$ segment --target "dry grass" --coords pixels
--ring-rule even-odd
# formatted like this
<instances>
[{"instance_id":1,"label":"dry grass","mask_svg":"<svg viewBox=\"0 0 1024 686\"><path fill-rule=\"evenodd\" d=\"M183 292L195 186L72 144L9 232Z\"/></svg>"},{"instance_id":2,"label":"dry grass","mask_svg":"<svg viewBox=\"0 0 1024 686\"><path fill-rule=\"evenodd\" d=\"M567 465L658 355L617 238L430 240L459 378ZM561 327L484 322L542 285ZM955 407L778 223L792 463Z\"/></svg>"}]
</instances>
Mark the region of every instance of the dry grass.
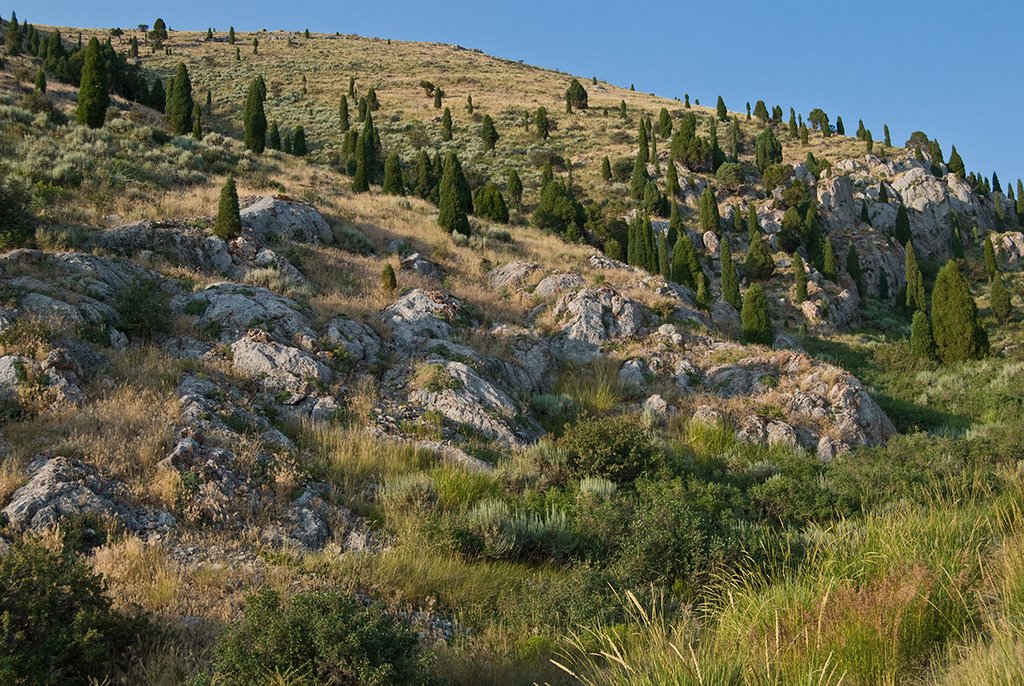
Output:
<instances>
[{"instance_id":1,"label":"dry grass","mask_svg":"<svg viewBox=\"0 0 1024 686\"><path fill-rule=\"evenodd\" d=\"M96 550L91 562L94 570L104 576L119 603L127 607L140 607L151 613L162 613L173 607L177 599L182 581L176 565L168 559L165 551L159 542L144 542L136 536L129 536Z\"/></svg>"}]
</instances>

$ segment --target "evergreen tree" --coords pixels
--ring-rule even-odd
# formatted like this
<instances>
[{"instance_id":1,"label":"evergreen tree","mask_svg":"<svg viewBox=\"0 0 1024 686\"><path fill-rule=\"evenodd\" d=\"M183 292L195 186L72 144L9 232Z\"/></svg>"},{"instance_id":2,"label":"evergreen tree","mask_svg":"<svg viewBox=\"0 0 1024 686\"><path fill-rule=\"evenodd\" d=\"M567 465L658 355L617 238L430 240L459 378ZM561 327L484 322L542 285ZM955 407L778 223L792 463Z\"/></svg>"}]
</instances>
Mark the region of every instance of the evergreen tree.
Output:
<instances>
[{"instance_id":1,"label":"evergreen tree","mask_svg":"<svg viewBox=\"0 0 1024 686\"><path fill-rule=\"evenodd\" d=\"M793 260L793 264L795 284L795 300L796 304L800 304L807 300L807 279L806 272L803 260L799 254L795 254Z\"/></svg>"},{"instance_id":2,"label":"evergreen tree","mask_svg":"<svg viewBox=\"0 0 1024 686\"><path fill-rule=\"evenodd\" d=\"M889 285L888 277L885 271L881 270L879 274L878 283L878 299L884 302L889 302L890 298Z\"/></svg>"},{"instance_id":3,"label":"evergreen tree","mask_svg":"<svg viewBox=\"0 0 1024 686\"><path fill-rule=\"evenodd\" d=\"M732 121L730 135L730 157L733 162L737 162L739 158L741 133L740 130L738 117L733 116Z\"/></svg>"},{"instance_id":4,"label":"evergreen tree","mask_svg":"<svg viewBox=\"0 0 1024 686\"><path fill-rule=\"evenodd\" d=\"M873 142L873 136L870 130L865 130L863 141L864 140L866 144L866 149L869 154L873 151L874 140Z\"/></svg>"},{"instance_id":5,"label":"evergreen tree","mask_svg":"<svg viewBox=\"0 0 1024 686\"><path fill-rule=\"evenodd\" d=\"M306 139L303 125L297 125L292 133L291 150L291 154L300 157L305 156L308 152Z\"/></svg>"},{"instance_id":6,"label":"evergreen tree","mask_svg":"<svg viewBox=\"0 0 1024 686\"><path fill-rule=\"evenodd\" d=\"M910 311L926 309L926 298L923 279L912 243L908 240L905 247L905 271L906 291L905 306Z\"/></svg>"},{"instance_id":7,"label":"evergreen tree","mask_svg":"<svg viewBox=\"0 0 1024 686\"><path fill-rule=\"evenodd\" d=\"M212 41L214 37L213 30L212 32L212 27L209 27L205 38L206 41Z\"/></svg>"},{"instance_id":8,"label":"evergreen tree","mask_svg":"<svg viewBox=\"0 0 1024 686\"><path fill-rule=\"evenodd\" d=\"M933 360L935 355L934 342L932 336L930 323L926 314L920 310L916 310L913 315L912 320L910 342L912 354L915 358L925 360Z\"/></svg>"},{"instance_id":9,"label":"evergreen tree","mask_svg":"<svg viewBox=\"0 0 1024 686\"><path fill-rule=\"evenodd\" d=\"M966 170L962 159L955 146L952 146L952 148L949 161L947 165L948 171L962 179L966 178Z\"/></svg>"},{"instance_id":10,"label":"evergreen tree","mask_svg":"<svg viewBox=\"0 0 1024 686\"><path fill-rule=\"evenodd\" d=\"M823 261L823 265L822 274L831 281L837 282L837 268L833 245L829 236L826 236L824 244Z\"/></svg>"},{"instance_id":11,"label":"evergreen tree","mask_svg":"<svg viewBox=\"0 0 1024 686\"><path fill-rule=\"evenodd\" d=\"M350 128L350 117L348 100L347 96L343 94L341 97L339 107L339 113L340 129L342 133L347 133Z\"/></svg>"},{"instance_id":12,"label":"evergreen tree","mask_svg":"<svg viewBox=\"0 0 1024 686\"><path fill-rule=\"evenodd\" d=\"M253 55L258 55L258 51L259 43L258 38L254 36L252 41L252 45Z\"/></svg>"},{"instance_id":13,"label":"evergreen tree","mask_svg":"<svg viewBox=\"0 0 1024 686\"><path fill-rule=\"evenodd\" d=\"M442 141L452 141L452 119L449 107L445 107L442 117Z\"/></svg>"},{"instance_id":14,"label":"evergreen tree","mask_svg":"<svg viewBox=\"0 0 1024 686\"><path fill-rule=\"evenodd\" d=\"M405 196L405 190L400 159L397 152L391 152L386 159L384 171L384 178L382 190L385 194L401 196Z\"/></svg>"},{"instance_id":15,"label":"evergreen tree","mask_svg":"<svg viewBox=\"0 0 1024 686\"><path fill-rule=\"evenodd\" d=\"M650 156L650 151L646 127L641 121L641 126L639 127L638 140L638 159L641 159L645 162L649 160Z\"/></svg>"},{"instance_id":16,"label":"evergreen tree","mask_svg":"<svg viewBox=\"0 0 1024 686\"><path fill-rule=\"evenodd\" d=\"M22 29L19 25L15 14L12 11L12 17L9 23L5 39L5 47L9 56L16 56L20 55L22 42L23 38Z\"/></svg>"},{"instance_id":17,"label":"evergreen tree","mask_svg":"<svg viewBox=\"0 0 1024 686\"><path fill-rule=\"evenodd\" d=\"M376 94L375 88L371 86L368 90L366 95L367 105L371 111L376 111L380 109L380 104ZM305 75L303 78L305 79Z\"/></svg>"},{"instance_id":18,"label":"evergreen tree","mask_svg":"<svg viewBox=\"0 0 1024 686\"><path fill-rule=\"evenodd\" d=\"M801 123L799 130L799 136L801 144L805 146L809 144L809 131L806 124Z\"/></svg>"},{"instance_id":19,"label":"evergreen tree","mask_svg":"<svg viewBox=\"0 0 1024 686\"><path fill-rule=\"evenodd\" d=\"M639 150L635 159L630 181L631 195L634 200L639 201L643 196L644 191L650 179L646 167L646 157L643 150Z\"/></svg>"},{"instance_id":20,"label":"evergreen tree","mask_svg":"<svg viewBox=\"0 0 1024 686\"><path fill-rule=\"evenodd\" d=\"M221 190L220 195L217 216L212 230L215 235L227 241L240 236L242 228L240 217L239 203L235 181L233 175L227 179Z\"/></svg>"},{"instance_id":21,"label":"evergreen tree","mask_svg":"<svg viewBox=\"0 0 1024 686\"><path fill-rule=\"evenodd\" d=\"M434 99L433 103L435 109L442 109L442 103L443 91L440 87L436 87L434 91Z\"/></svg>"},{"instance_id":22,"label":"evergreen tree","mask_svg":"<svg viewBox=\"0 0 1024 686\"><path fill-rule=\"evenodd\" d=\"M1017 191L1016 195L1017 199L1016 206L1016 210L1018 217L1018 224L1024 225L1024 182L1018 178L1016 186Z\"/></svg>"},{"instance_id":23,"label":"evergreen tree","mask_svg":"<svg viewBox=\"0 0 1024 686\"><path fill-rule=\"evenodd\" d=\"M984 265L989 279L993 279L998 272L996 257L990 234L986 234L983 244L983 251Z\"/></svg>"},{"instance_id":24,"label":"evergreen tree","mask_svg":"<svg viewBox=\"0 0 1024 686\"><path fill-rule=\"evenodd\" d=\"M618 261L622 261L623 257L621 244L615 239L609 239L605 242L603 250L606 256L611 259Z\"/></svg>"},{"instance_id":25,"label":"evergreen tree","mask_svg":"<svg viewBox=\"0 0 1024 686\"><path fill-rule=\"evenodd\" d=\"M710 231L718 235L720 234L720 216L716 197L709 184L705 189L700 197L700 206L698 226L702 232Z\"/></svg>"},{"instance_id":26,"label":"evergreen tree","mask_svg":"<svg viewBox=\"0 0 1024 686\"><path fill-rule=\"evenodd\" d=\"M696 293L695 297L696 305L701 309L706 311L710 309L710 298L707 286L707 280L703 273L698 273L695 278L697 282Z\"/></svg>"},{"instance_id":27,"label":"evergreen tree","mask_svg":"<svg viewBox=\"0 0 1024 686\"><path fill-rule=\"evenodd\" d=\"M887 147L891 147L892 145L890 133L888 125L886 124L883 129L884 133L884 145Z\"/></svg>"},{"instance_id":28,"label":"evergreen tree","mask_svg":"<svg viewBox=\"0 0 1024 686\"><path fill-rule=\"evenodd\" d=\"M667 109L663 107L659 113L659 134L664 139L668 139L672 132L672 121Z\"/></svg>"},{"instance_id":29,"label":"evergreen tree","mask_svg":"<svg viewBox=\"0 0 1024 686\"><path fill-rule=\"evenodd\" d=\"M510 199L512 203L517 209L521 208L522 203L523 185L522 181L516 169L510 169L508 173L507 183L506 184Z\"/></svg>"},{"instance_id":30,"label":"evergreen tree","mask_svg":"<svg viewBox=\"0 0 1024 686\"><path fill-rule=\"evenodd\" d=\"M607 155L602 159L602 172L601 170L602 179L606 182L610 182L612 179L612 173L610 161Z\"/></svg>"},{"instance_id":31,"label":"evergreen tree","mask_svg":"<svg viewBox=\"0 0 1024 686\"><path fill-rule=\"evenodd\" d=\"M760 227L756 209L753 203L748 204L747 228L748 240L750 242L754 241L754 236L760 234Z\"/></svg>"},{"instance_id":32,"label":"evergreen tree","mask_svg":"<svg viewBox=\"0 0 1024 686\"><path fill-rule=\"evenodd\" d=\"M535 120L537 136L544 140L548 140L550 133L550 123L548 117L546 108L542 106L537 109L534 119Z\"/></svg>"},{"instance_id":33,"label":"evergreen tree","mask_svg":"<svg viewBox=\"0 0 1024 686\"><path fill-rule=\"evenodd\" d=\"M847 253L846 264L846 272L854 281L856 285L858 293L862 298L866 296L863 274L858 252L855 245L851 242Z\"/></svg>"},{"instance_id":34,"label":"evergreen tree","mask_svg":"<svg viewBox=\"0 0 1024 686\"><path fill-rule=\"evenodd\" d=\"M376 162L373 125L371 117L367 117L363 124L363 128L357 139L354 153L356 162L356 169L353 178L352 188L353 192L367 192L375 172Z\"/></svg>"},{"instance_id":35,"label":"evergreen tree","mask_svg":"<svg viewBox=\"0 0 1024 686\"><path fill-rule=\"evenodd\" d=\"M988 351L988 342L986 333L978 321L976 307L968 286L955 262L951 260L939 271L932 294L932 331L937 355L942 362L948 364L983 357Z\"/></svg>"},{"instance_id":36,"label":"evergreen tree","mask_svg":"<svg viewBox=\"0 0 1024 686\"><path fill-rule=\"evenodd\" d=\"M416 196L425 199L431 198L432 192L435 186L435 181L433 178L433 171L429 156L425 150L420 150L417 160L416 175L416 183L413 191Z\"/></svg>"},{"instance_id":37,"label":"evergreen tree","mask_svg":"<svg viewBox=\"0 0 1024 686\"><path fill-rule=\"evenodd\" d=\"M281 138L278 126L276 122L273 122L270 126L268 137L268 147L274 150L281 151Z\"/></svg>"},{"instance_id":38,"label":"evergreen tree","mask_svg":"<svg viewBox=\"0 0 1024 686\"><path fill-rule=\"evenodd\" d=\"M1011 310L1011 302L1009 294L1005 287L1001 273L997 271L991 280L990 301L990 305L994 316L1001 322L1005 322L1009 317Z\"/></svg>"},{"instance_id":39,"label":"evergreen tree","mask_svg":"<svg viewBox=\"0 0 1024 686\"><path fill-rule=\"evenodd\" d=\"M94 37L89 40L85 52L77 104L76 117L78 122L92 128L99 128L103 126L109 101L107 68L101 54L99 41Z\"/></svg>"},{"instance_id":40,"label":"evergreen tree","mask_svg":"<svg viewBox=\"0 0 1024 686\"><path fill-rule=\"evenodd\" d=\"M202 137L201 114L201 108L197 102L194 106L192 115L193 123L192 135L196 140L200 140Z\"/></svg>"},{"instance_id":41,"label":"evergreen tree","mask_svg":"<svg viewBox=\"0 0 1024 686\"><path fill-rule=\"evenodd\" d=\"M740 293L738 277L736 272L735 265L732 259L730 246L728 241L723 239L719 242L721 273L721 286L723 299L739 311L742 304Z\"/></svg>"},{"instance_id":42,"label":"evergreen tree","mask_svg":"<svg viewBox=\"0 0 1024 686\"><path fill-rule=\"evenodd\" d=\"M348 89L348 97L355 98L356 93L355 84L355 77L350 77Z\"/></svg>"},{"instance_id":43,"label":"evergreen tree","mask_svg":"<svg viewBox=\"0 0 1024 686\"><path fill-rule=\"evenodd\" d=\"M754 344L771 345L773 339L771 323L769 318L766 295L760 284L755 283L749 287L742 302L741 321L743 341L748 344Z\"/></svg>"},{"instance_id":44,"label":"evergreen tree","mask_svg":"<svg viewBox=\"0 0 1024 686\"><path fill-rule=\"evenodd\" d=\"M454 152L449 152L445 160L444 169L439 186L439 211L438 224L451 234L457 232L464 235L470 235L470 227L467 214L470 210L462 193L461 186L464 181L462 177L461 166Z\"/></svg>"},{"instance_id":45,"label":"evergreen tree","mask_svg":"<svg viewBox=\"0 0 1024 686\"><path fill-rule=\"evenodd\" d=\"M168 101L169 119L173 132L180 135L189 133L192 128L191 118L194 105L192 94L192 86L187 68L184 63L178 63Z\"/></svg>"},{"instance_id":46,"label":"evergreen tree","mask_svg":"<svg viewBox=\"0 0 1024 686\"><path fill-rule=\"evenodd\" d=\"M668 254L667 241L665 237L659 235L656 236L658 249L658 270L660 275L667 280L671 278L671 266Z\"/></svg>"},{"instance_id":47,"label":"evergreen tree","mask_svg":"<svg viewBox=\"0 0 1024 686\"><path fill-rule=\"evenodd\" d=\"M894 232L895 238L902 244L912 239L908 212L906 207L901 200L897 210Z\"/></svg>"},{"instance_id":48,"label":"evergreen tree","mask_svg":"<svg viewBox=\"0 0 1024 686\"><path fill-rule=\"evenodd\" d=\"M726 106L722 97L718 96L716 108L718 119L724 122L728 120L728 112Z\"/></svg>"},{"instance_id":49,"label":"evergreen tree","mask_svg":"<svg viewBox=\"0 0 1024 686\"><path fill-rule=\"evenodd\" d=\"M755 105L754 112L754 116L760 121L762 125L767 123L769 119L769 113L763 100L758 100Z\"/></svg>"},{"instance_id":50,"label":"evergreen tree","mask_svg":"<svg viewBox=\"0 0 1024 686\"><path fill-rule=\"evenodd\" d=\"M870 219L867 208L866 201L862 200L861 205L860 217L860 221L866 224L870 224Z\"/></svg>"},{"instance_id":51,"label":"evergreen tree","mask_svg":"<svg viewBox=\"0 0 1024 686\"><path fill-rule=\"evenodd\" d=\"M885 182L879 184L878 202L883 203L888 203L889 197L887 188Z\"/></svg>"},{"instance_id":52,"label":"evergreen tree","mask_svg":"<svg viewBox=\"0 0 1024 686\"><path fill-rule=\"evenodd\" d=\"M757 167L763 174L766 169L774 164L782 163L782 146L770 128L764 128L755 140L755 162Z\"/></svg>"},{"instance_id":53,"label":"evergreen tree","mask_svg":"<svg viewBox=\"0 0 1024 686\"><path fill-rule=\"evenodd\" d=\"M474 110L474 106L472 98L472 95L467 95L467 100L466 109L469 114L473 114Z\"/></svg>"},{"instance_id":54,"label":"evergreen tree","mask_svg":"<svg viewBox=\"0 0 1024 686\"><path fill-rule=\"evenodd\" d=\"M35 81L34 85L37 92L46 94L47 83L45 73L42 67L37 69L35 77Z\"/></svg>"},{"instance_id":55,"label":"evergreen tree","mask_svg":"<svg viewBox=\"0 0 1024 686\"><path fill-rule=\"evenodd\" d=\"M166 105L166 96L162 80L157 78L154 83L149 96L149 103L152 108L162 112L165 111Z\"/></svg>"},{"instance_id":56,"label":"evergreen tree","mask_svg":"<svg viewBox=\"0 0 1024 686\"><path fill-rule=\"evenodd\" d=\"M541 189L548 185L554 178L552 167L550 159L548 159L545 163L542 169L541 180Z\"/></svg>"},{"instance_id":57,"label":"evergreen tree","mask_svg":"<svg viewBox=\"0 0 1024 686\"><path fill-rule=\"evenodd\" d=\"M474 196L474 211L477 216L499 223L507 224L509 220L508 208L503 196L495 183L488 182L479 188Z\"/></svg>"},{"instance_id":58,"label":"evergreen tree","mask_svg":"<svg viewBox=\"0 0 1024 686\"><path fill-rule=\"evenodd\" d=\"M580 82L576 79L572 79L565 95L567 113L571 113L573 108L580 109L588 109L588 96L587 92Z\"/></svg>"},{"instance_id":59,"label":"evergreen tree","mask_svg":"<svg viewBox=\"0 0 1024 686\"><path fill-rule=\"evenodd\" d=\"M264 92L259 79L253 79L249 86L245 103L243 115L244 133L244 144L247 149L259 154L265 150L266 141L267 121L264 108Z\"/></svg>"},{"instance_id":60,"label":"evergreen tree","mask_svg":"<svg viewBox=\"0 0 1024 686\"><path fill-rule=\"evenodd\" d=\"M499 135L495 128L493 121L490 115L484 115L480 131L480 137L483 142L485 151L492 151L499 138Z\"/></svg>"},{"instance_id":61,"label":"evergreen tree","mask_svg":"<svg viewBox=\"0 0 1024 686\"><path fill-rule=\"evenodd\" d=\"M228 44L234 45L236 41L235 31L233 27L234 26L230 26L228 34Z\"/></svg>"},{"instance_id":62,"label":"evergreen tree","mask_svg":"<svg viewBox=\"0 0 1024 686\"><path fill-rule=\"evenodd\" d=\"M687 232L684 230L679 233L673 246L671 265L671 279L677 283L696 290L698 283L698 277L703 278L703 273L694 247Z\"/></svg>"},{"instance_id":63,"label":"evergreen tree","mask_svg":"<svg viewBox=\"0 0 1024 686\"><path fill-rule=\"evenodd\" d=\"M670 198L676 198L680 192L680 188L674 159L669 158L665 180L666 192Z\"/></svg>"},{"instance_id":64,"label":"evergreen tree","mask_svg":"<svg viewBox=\"0 0 1024 686\"><path fill-rule=\"evenodd\" d=\"M382 269L381 278L381 285L384 292L389 294L394 292L397 288L397 281L394 269L390 263L385 263Z\"/></svg>"},{"instance_id":65,"label":"evergreen tree","mask_svg":"<svg viewBox=\"0 0 1024 686\"><path fill-rule=\"evenodd\" d=\"M670 216L667 234L668 244L669 250L673 249L675 243L679 236L686 232L678 210L678 203L673 198L670 208Z\"/></svg>"},{"instance_id":66,"label":"evergreen tree","mask_svg":"<svg viewBox=\"0 0 1024 686\"><path fill-rule=\"evenodd\" d=\"M762 280L770 278L774 271L775 267L775 263L765 242L759 232L755 232L748 249L746 260L746 273L751 279Z\"/></svg>"}]
</instances>

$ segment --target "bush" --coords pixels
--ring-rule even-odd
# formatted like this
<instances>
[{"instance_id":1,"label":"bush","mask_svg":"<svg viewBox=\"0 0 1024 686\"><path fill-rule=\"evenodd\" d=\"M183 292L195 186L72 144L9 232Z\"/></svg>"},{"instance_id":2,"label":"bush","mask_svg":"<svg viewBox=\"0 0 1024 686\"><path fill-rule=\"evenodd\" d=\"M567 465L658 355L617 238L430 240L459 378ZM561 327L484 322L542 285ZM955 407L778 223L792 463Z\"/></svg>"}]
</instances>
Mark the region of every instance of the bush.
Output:
<instances>
[{"instance_id":1,"label":"bush","mask_svg":"<svg viewBox=\"0 0 1024 686\"><path fill-rule=\"evenodd\" d=\"M341 686L358 684L368 686L385 686L429 683L415 634L378 606L364 606L342 593L329 591L300 593L284 606L278 594L271 590L262 590L248 598L242 619L227 629L215 645L211 682L223 686L249 686L253 684L277 683L275 677L286 674L305 677L311 683Z\"/></svg>"},{"instance_id":2,"label":"bush","mask_svg":"<svg viewBox=\"0 0 1024 686\"><path fill-rule=\"evenodd\" d=\"M643 423L637 415L628 414L614 417L585 418L567 429L557 444L564 452L570 469L582 476L601 476L619 484L630 483L642 474L652 472L661 464L663 456L650 435L643 427Z\"/></svg>"},{"instance_id":3,"label":"bush","mask_svg":"<svg viewBox=\"0 0 1024 686\"><path fill-rule=\"evenodd\" d=\"M766 190L770 191L785 184L793 174L794 170L791 165L783 164L774 164L765 169L762 174L762 180Z\"/></svg>"},{"instance_id":4,"label":"bush","mask_svg":"<svg viewBox=\"0 0 1024 686\"><path fill-rule=\"evenodd\" d=\"M101 578L73 555L55 553L35 542L21 539L0 560L0 682L8 684L86 684L105 681L117 659L123 660L132 632L128 622L113 612Z\"/></svg>"},{"instance_id":5,"label":"bush","mask_svg":"<svg viewBox=\"0 0 1024 686\"><path fill-rule=\"evenodd\" d=\"M576 538L563 511L549 505L543 512L515 511L504 502L496 499L487 499L477 503L468 513L465 524L457 534L464 552L477 556L495 559L563 559L576 549Z\"/></svg>"},{"instance_id":6,"label":"bush","mask_svg":"<svg viewBox=\"0 0 1024 686\"><path fill-rule=\"evenodd\" d=\"M168 296L163 292L158 281L154 279L137 278L132 282L119 294L117 308L120 315L120 329L127 335L148 338L169 329L172 313Z\"/></svg>"},{"instance_id":7,"label":"bush","mask_svg":"<svg viewBox=\"0 0 1024 686\"><path fill-rule=\"evenodd\" d=\"M0 180L0 249L8 249L25 245L33 233L33 223L28 208L31 198L27 189L9 177Z\"/></svg>"},{"instance_id":8,"label":"bush","mask_svg":"<svg viewBox=\"0 0 1024 686\"><path fill-rule=\"evenodd\" d=\"M721 186L729 190L734 191L739 190L743 183L744 179L742 166L738 163L727 162L721 165L716 174L716 179Z\"/></svg>"}]
</instances>

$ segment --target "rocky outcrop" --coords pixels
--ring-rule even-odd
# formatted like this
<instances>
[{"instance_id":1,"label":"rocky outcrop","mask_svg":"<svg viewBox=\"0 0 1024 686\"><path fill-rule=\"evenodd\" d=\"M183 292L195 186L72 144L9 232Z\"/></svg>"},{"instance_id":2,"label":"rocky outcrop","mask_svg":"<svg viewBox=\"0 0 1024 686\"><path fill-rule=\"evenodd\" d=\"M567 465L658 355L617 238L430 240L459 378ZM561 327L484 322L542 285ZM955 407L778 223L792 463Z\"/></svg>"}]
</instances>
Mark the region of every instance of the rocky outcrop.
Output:
<instances>
[{"instance_id":1,"label":"rocky outcrop","mask_svg":"<svg viewBox=\"0 0 1024 686\"><path fill-rule=\"evenodd\" d=\"M523 288L534 275L542 271L541 265L531 262L517 262L508 263L494 269L487 275L491 288L495 290L501 290L505 289L512 290Z\"/></svg>"},{"instance_id":2,"label":"rocky outcrop","mask_svg":"<svg viewBox=\"0 0 1024 686\"><path fill-rule=\"evenodd\" d=\"M1017 231L1013 231L993 236L992 241L998 259L1002 266L1015 271L1021 269L1024 264L1024 233Z\"/></svg>"},{"instance_id":3,"label":"rocky outcrop","mask_svg":"<svg viewBox=\"0 0 1024 686\"><path fill-rule=\"evenodd\" d=\"M298 201L282 196L263 196L256 199L242 209L240 215L243 226L265 242L274 243L283 243L294 241L316 245L333 243L333 234L330 226L317 209L308 203Z\"/></svg>"},{"instance_id":4,"label":"rocky outcrop","mask_svg":"<svg viewBox=\"0 0 1024 686\"><path fill-rule=\"evenodd\" d=\"M447 339L452 336L452 323L464 321L465 315L462 303L455 298L438 291L426 291L419 289L413 289L401 297L381 313L381 320L391 331L396 345L407 349L432 338Z\"/></svg>"},{"instance_id":5,"label":"rocky outcrop","mask_svg":"<svg viewBox=\"0 0 1024 686\"><path fill-rule=\"evenodd\" d=\"M368 326L354 320L342 317L336 317L326 324L321 345L325 347L329 346L335 350L343 349L347 358L357 364L372 365L380 361L383 350L383 344L374 330Z\"/></svg>"},{"instance_id":6,"label":"rocky outcrop","mask_svg":"<svg viewBox=\"0 0 1024 686\"><path fill-rule=\"evenodd\" d=\"M264 390L282 404L295 405L309 396L322 390L333 380L333 374L328 367L312 355L297 348L268 340L266 336L253 332L231 344L231 362L234 369L240 374L261 384Z\"/></svg>"},{"instance_id":7,"label":"rocky outcrop","mask_svg":"<svg viewBox=\"0 0 1024 686\"><path fill-rule=\"evenodd\" d=\"M227 242L198 227L172 222L155 222L147 220L91 234L90 245L118 255L146 257L151 254L158 254L172 264L186 266L201 272L226 276L231 274L234 266Z\"/></svg>"},{"instance_id":8,"label":"rocky outcrop","mask_svg":"<svg viewBox=\"0 0 1024 686\"><path fill-rule=\"evenodd\" d=\"M296 301L263 288L232 283L216 283L196 293L175 298L171 303L176 310L195 317L199 328L213 337L228 342L236 340L251 328L265 331L276 340L284 342L292 341L296 336L316 337L309 320Z\"/></svg>"},{"instance_id":9,"label":"rocky outcrop","mask_svg":"<svg viewBox=\"0 0 1024 686\"><path fill-rule=\"evenodd\" d=\"M585 284L584 280L578 274L572 273L556 273L548 276L541 280L536 286L533 291L534 295L544 298L560 295L564 293L582 288Z\"/></svg>"},{"instance_id":10,"label":"rocky outcrop","mask_svg":"<svg viewBox=\"0 0 1024 686\"><path fill-rule=\"evenodd\" d=\"M561 333L554 339L552 348L556 355L569 361L586 362L600 355L601 347L609 341L636 336L655 322L656 318L646 307L628 297L621 295L608 285L595 288L585 288L576 293L563 296L556 305L553 312L554 318L561 328Z\"/></svg>"}]
</instances>

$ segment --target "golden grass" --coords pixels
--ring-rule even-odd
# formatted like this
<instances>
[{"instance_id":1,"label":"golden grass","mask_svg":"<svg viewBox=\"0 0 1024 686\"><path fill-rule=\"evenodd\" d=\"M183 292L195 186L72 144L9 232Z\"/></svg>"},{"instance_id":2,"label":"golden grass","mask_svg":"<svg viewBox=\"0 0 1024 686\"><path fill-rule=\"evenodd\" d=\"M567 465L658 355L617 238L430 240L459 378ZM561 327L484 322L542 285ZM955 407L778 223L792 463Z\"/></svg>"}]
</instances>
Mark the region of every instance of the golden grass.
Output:
<instances>
[{"instance_id":1,"label":"golden grass","mask_svg":"<svg viewBox=\"0 0 1024 686\"><path fill-rule=\"evenodd\" d=\"M144 542L136 536L127 536L119 541L105 545L96 551L92 559L93 569L104 576L114 595L124 607L139 607L151 613L163 613L175 604L182 581L176 565L169 560L161 544L157 542Z\"/></svg>"}]
</instances>

